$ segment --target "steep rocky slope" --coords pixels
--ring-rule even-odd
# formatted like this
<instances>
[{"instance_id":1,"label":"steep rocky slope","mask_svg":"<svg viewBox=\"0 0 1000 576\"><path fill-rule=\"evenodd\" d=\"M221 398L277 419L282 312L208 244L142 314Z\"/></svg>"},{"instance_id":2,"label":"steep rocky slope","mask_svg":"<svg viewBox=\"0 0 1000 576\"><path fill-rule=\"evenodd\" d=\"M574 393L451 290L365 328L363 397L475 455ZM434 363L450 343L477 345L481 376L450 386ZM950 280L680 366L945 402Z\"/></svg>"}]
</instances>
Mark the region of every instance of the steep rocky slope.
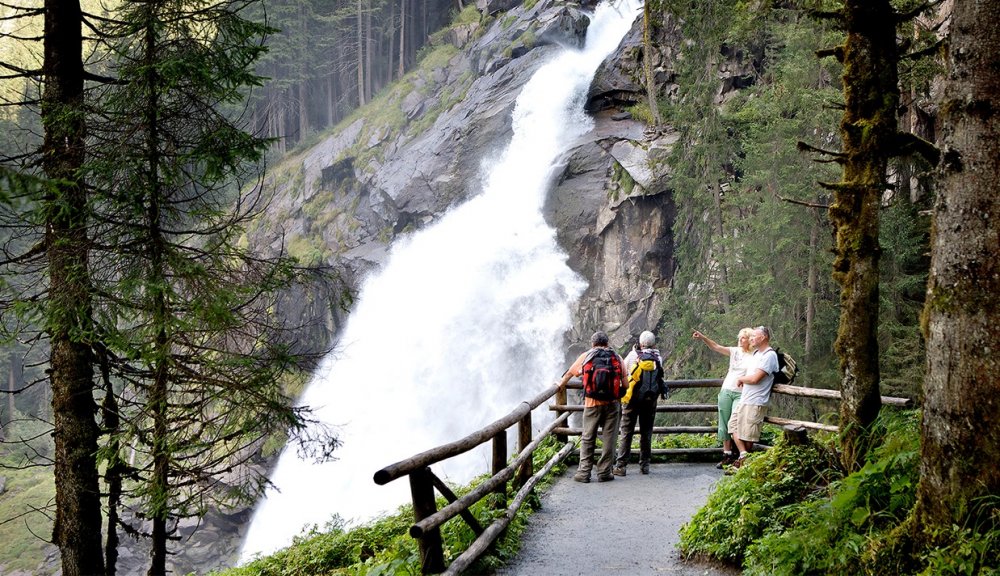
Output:
<instances>
[{"instance_id":1,"label":"steep rocky slope","mask_svg":"<svg viewBox=\"0 0 1000 576\"><path fill-rule=\"evenodd\" d=\"M527 8L520 5L477 22L461 24L440 35L439 44L422 66L344 126L307 149L285 159L271 175L278 192L270 217L255 238L259 244L274 246L282 233L295 254L312 262L330 265L340 274L341 284L317 286L313 293L288 298L282 312L295 320L311 320L319 328L309 337L317 347L330 343L350 306L337 306L358 287L364 274L381 263L393 239L433 222L449 208L475 193L482 161L509 139L511 111L521 87L560 45L580 46L589 20L579 5L546 0ZM641 17L619 48L601 67L592 84L587 107L596 119L594 131L578 141L562 162L544 211L572 265L590 284L579 304L573 333L569 335L570 355L597 327L609 330L616 345L623 345L642 330L660 324L659 304L672 279L674 211L670 192L667 158L678 137L670 132L650 133L622 109L644 98L641 86ZM666 29L654 62L660 89L667 95L673 90L671 60L680 39L674 30Z\"/></svg>"}]
</instances>

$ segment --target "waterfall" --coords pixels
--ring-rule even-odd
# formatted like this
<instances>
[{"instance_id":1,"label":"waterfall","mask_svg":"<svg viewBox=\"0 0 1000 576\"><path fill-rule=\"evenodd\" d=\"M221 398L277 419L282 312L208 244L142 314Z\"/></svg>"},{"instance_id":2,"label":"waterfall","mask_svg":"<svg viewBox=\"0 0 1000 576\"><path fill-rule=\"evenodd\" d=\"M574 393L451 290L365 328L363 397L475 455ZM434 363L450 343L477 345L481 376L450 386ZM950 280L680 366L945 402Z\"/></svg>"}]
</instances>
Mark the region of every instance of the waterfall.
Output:
<instances>
[{"instance_id":1,"label":"waterfall","mask_svg":"<svg viewBox=\"0 0 1000 576\"><path fill-rule=\"evenodd\" d=\"M513 138L505 151L484 170L483 192L445 214L437 223L394 243L384 268L366 279L336 350L322 362L299 402L313 408L318 419L337 428L342 442L334 461L320 464L300 459L292 447L282 453L271 478L273 485L257 508L241 550L241 563L289 545L304 527L322 527L336 515L349 524L366 521L409 501L409 486L405 478L380 487L371 480L376 470L429 448L461 438L505 414L552 383L564 369L563 337L572 324L571 312L587 284L569 268L552 229L543 219L542 208L556 162L575 138L591 130L592 122L582 110L586 92L597 66L616 47L634 20L638 3L628 0L619 7L603 4L594 12L584 50L564 50L537 71L519 94L513 113ZM482 449L431 468L449 482L465 483L490 469L490 455Z\"/></svg>"}]
</instances>

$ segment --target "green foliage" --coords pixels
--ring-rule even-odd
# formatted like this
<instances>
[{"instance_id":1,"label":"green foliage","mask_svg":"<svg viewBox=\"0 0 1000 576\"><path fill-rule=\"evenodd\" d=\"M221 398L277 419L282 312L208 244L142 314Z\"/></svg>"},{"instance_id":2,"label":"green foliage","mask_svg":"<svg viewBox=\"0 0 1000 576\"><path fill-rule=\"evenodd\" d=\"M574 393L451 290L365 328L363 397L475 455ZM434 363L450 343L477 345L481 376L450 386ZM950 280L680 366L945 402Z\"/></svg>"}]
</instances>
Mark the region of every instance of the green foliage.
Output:
<instances>
[{"instance_id":1,"label":"green foliage","mask_svg":"<svg viewBox=\"0 0 1000 576\"><path fill-rule=\"evenodd\" d=\"M746 565L748 574L800 575L805 574L879 574L881 567L872 564L872 547L878 547L893 529L904 522L914 503L918 476L919 442L916 413L887 413L875 424L884 441L871 452L862 469L831 485L828 491L819 492L801 502L787 507L783 512L788 521L783 528L767 534L749 549Z\"/></svg>"},{"instance_id":2,"label":"green foliage","mask_svg":"<svg viewBox=\"0 0 1000 576\"><path fill-rule=\"evenodd\" d=\"M678 268L673 284L688 288L668 294L664 307L677 343L669 363L678 374L682 366L686 376L718 376L708 371L713 353L689 337L692 330L699 329L724 344L733 344L739 327L767 323L775 333L774 343L798 359L801 370L798 384L834 389L839 381L838 361L832 352L839 316L839 289L830 277L832 240L825 211L804 204L826 205L829 197L816 183L839 179L836 165L816 163L813 155L798 151L799 140L820 148L833 148L839 116L829 104L841 99L836 82L841 72L833 59L817 60L815 50L833 45L837 36L795 10L766 3L720 2L705 10L702 3L667 1L663 4L683 20L685 35L691 39L679 70L680 93L668 114L683 133L671 159L675 200L678 208L677 260L693 264ZM716 101L721 85L716 71L721 57L744 65L753 83L728 95L725 105ZM781 413L790 417L819 415L813 414Z\"/></svg>"},{"instance_id":3,"label":"green foliage","mask_svg":"<svg viewBox=\"0 0 1000 576\"><path fill-rule=\"evenodd\" d=\"M322 530L314 530L296 539L292 545L270 556L259 558L243 566L218 572L216 576L311 576L325 574L335 574L347 576L417 575L421 573L417 542L407 534L413 522L412 506L404 505L394 514L384 516L352 529L345 529L343 521L337 517ZM529 498L488 553L484 554L470 569L470 573L486 573L508 562L520 548L520 538L530 515L538 505L537 495ZM446 563L450 563L468 548L477 536L461 518L455 518L442 525L441 530ZM469 509L484 527L503 514L504 507L496 507L493 496L486 496ZM538 470L563 447L554 437L548 436L532 454L534 470ZM463 487L450 487L460 498L488 478L482 475ZM536 487L536 491L544 490L553 481L547 476ZM561 474L566 468L561 463L553 468L553 474ZM507 499L512 498L516 490L508 483ZM437 503L439 510L448 503L440 496Z\"/></svg>"},{"instance_id":4,"label":"green foliage","mask_svg":"<svg viewBox=\"0 0 1000 576\"><path fill-rule=\"evenodd\" d=\"M468 24L480 22L482 18L482 14L475 4L468 4L456 15L452 23L453 26L456 25Z\"/></svg>"},{"instance_id":5,"label":"green foliage","mask_svg":"<svg viewBox=\"0 0 1000 576\"><path fill-rule=\"evenodd\" d=\"M51 467L30 465L38 453L50 459L54 448L49 425L41 421L17 416L5 424L1 435L4 439L0 444L0 476L6 480L6 490L0 497L0 549L0 573L37 573L46 556L52 553L55 547L44 538L52 533L52 518L48 513L55 497L55 489Z\"/></svg>"},{"instance_id":6,"label":"green foliage","mask_svg":"<svg viewBox=\"0 0 1000 576\"><path fill-rule=\"evenodd\" d=\"M735 475L722 479L704 507L681 529L680 548L685 556L709 556L732 563L740 563L751 545L763 536L783 525L788 519L782 508L797 501L839 477L832 452L815 443L799 446L790 446L779 440L774 447L761 454L752 454Z\"/></svg>"},{"instance_id":7,"label":"green foliage","mask_svg":"<svg viewBox=\"0 0 1000 576\"><path fill-rule=\"evenodd\" d=\"M919 329L919 319L923 306L929 266L929 217L919 214L920 206L905 200L898 200L882 211L880 225L880 243L882 250L880 261L880 286L879 335L881 386L882 394L917 398L921 396L925 362L925 345Z\"/></svg>"},{"instance_id":8,"label":"green foliage","mask_svg":"<svg viewBox=\"0 0 1000 576\"><path fill-rule=\"evenodd\" d=\"M932 535L939 546L926 552L921 559L925 567L918 576L1000 576L1000 508L997 496L993 496L990 503L980 503L993 508L992 527L985 530L981 528L952 526L943 532Z\"/></svg>"},{"instance_id":9,"label":"green foliage","mask_svg":"<svg viewBox=\"0 0 1000 576\"><path fill-rule=\"evenodd\" d=\"M835 453L813 442L806 446L789 446L780 441L764 455L755 455L733 476L722 481L707 503L683 529L681 546L685 554L705 555L744 566L744 574L790 576L829 574L849 576L859 574L874 575L888 573L883 560L885 546L894 540L893 533L905 524L914 504L918 476L919 450L918 413L885 411L876 423L875 436L882 440L869 454L863 469L844 478ZM952 547L933 551L926 561L937 562L926 574L976 572L937 570L942 566L983 566L995 557L997 535L994 531L973 535L956 528Z\"/></svg>"},{"instance_id":10,"label":"green foliage","mask_svg":"<svg viewBox=\"0 0 1000 576\"><path fill-rule=\"evenodd\" d=\"M405 506L395 513L350 530L345 530L343 521L337 518L330 522L322 532L315 530L297 538L292 545L269 556L260 558L240 567L224 571L219 574L229 576L308 576L331 573L336 570L341 574L367 574L367 569L382 563L391 564L400 558L408 558L416 554L415 541L407 535L412 521L412 509ZM420 558L413 558L418 566ZM389 573L409 573L405 571ZM338 569L351 569L345 572Z\"/></svg>"}]
</instances>

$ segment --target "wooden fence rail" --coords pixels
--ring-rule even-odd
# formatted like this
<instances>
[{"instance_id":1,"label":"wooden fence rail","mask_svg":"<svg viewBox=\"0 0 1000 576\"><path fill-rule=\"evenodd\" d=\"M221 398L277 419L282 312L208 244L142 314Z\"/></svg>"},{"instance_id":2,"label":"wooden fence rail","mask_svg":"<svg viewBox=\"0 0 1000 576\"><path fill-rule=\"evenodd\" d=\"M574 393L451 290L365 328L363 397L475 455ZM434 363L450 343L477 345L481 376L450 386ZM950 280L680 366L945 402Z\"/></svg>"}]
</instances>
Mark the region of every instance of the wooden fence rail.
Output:
<instances>
[{"instance_id":1,"label":"wooden fence rail","mask_svg":"<svg viewBox=\"0 0 1000 576\"><path fill-rule=\"evenodd\" d=\"M582 411L584 406L568 404L567 389L582 389L580 379L569 379L565 386L553 385L529 400L521 403L507 415L462 439L425 451L381 469L374 473L375 484L383 485L404 476L409 477L415 520L409 531L410 535L418 540L423 573L459 574L483 554L509 524L537 483L557 464L574 451L575 443L567 441L569 436L579 436L582 429L567 426L570 415ZM492 443L492 476L463 497L457 497L447 485L431 471L430 466L472 450L488 441ZM478 536L471 546L449 565L445 567L440 525L459 515ZM484 529L470 511L470 507L491 493L496 495L494 501L500 506L506 505L505 512ZM533 453L545 438L552 434L566 444L537 473L533 469ZM773 393L799 397L839 400L841 392L775 384ZM531 412L551 398L556 399L548 408L558 416L533 438ZM836 426L768 415L766 422L800 428L837 432ZM658 404L657 413L716 412L716 404ZM653 429L653 434L714 434L717 426L660 426ZM723 379L701 379L697 380L671 380L666 382L672 391L687 388L719 388ZM653 449L653 454L716 454L720 448ZM507 430L516 425L518 434L517 456L508 463ZM909 407L913 403L909 399L882 396L883 405ZM512 478L518 491L509 504L505 503L507 484ZM437 511L435 489L450 503Z\"/></svg>"}]
</instances>

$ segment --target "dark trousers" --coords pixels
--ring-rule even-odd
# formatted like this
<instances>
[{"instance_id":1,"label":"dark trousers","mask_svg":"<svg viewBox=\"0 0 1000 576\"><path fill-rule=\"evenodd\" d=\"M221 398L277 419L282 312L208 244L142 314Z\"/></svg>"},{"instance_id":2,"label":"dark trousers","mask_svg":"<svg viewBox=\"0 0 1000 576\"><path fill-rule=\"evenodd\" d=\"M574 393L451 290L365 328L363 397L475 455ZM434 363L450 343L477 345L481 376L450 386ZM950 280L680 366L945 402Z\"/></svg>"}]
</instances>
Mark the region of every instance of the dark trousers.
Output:
<instances>
[{"instance_id":1,"label":"dark trousers","mask_svg":"<svg viewBox=\"0 0 1000 576\"><path fill-rule=\"evenodd\" d=\"M619 438L620 442L615 467L626 468L631 452L631 445L636 423L638 420L640 439L640 455L639 460L640 466L646 467L650 464L651 452L651 440L657 402L656 397L645 400L634 400L628 405L622 405L621 424Z\"/></svg>"}]
</instances>

